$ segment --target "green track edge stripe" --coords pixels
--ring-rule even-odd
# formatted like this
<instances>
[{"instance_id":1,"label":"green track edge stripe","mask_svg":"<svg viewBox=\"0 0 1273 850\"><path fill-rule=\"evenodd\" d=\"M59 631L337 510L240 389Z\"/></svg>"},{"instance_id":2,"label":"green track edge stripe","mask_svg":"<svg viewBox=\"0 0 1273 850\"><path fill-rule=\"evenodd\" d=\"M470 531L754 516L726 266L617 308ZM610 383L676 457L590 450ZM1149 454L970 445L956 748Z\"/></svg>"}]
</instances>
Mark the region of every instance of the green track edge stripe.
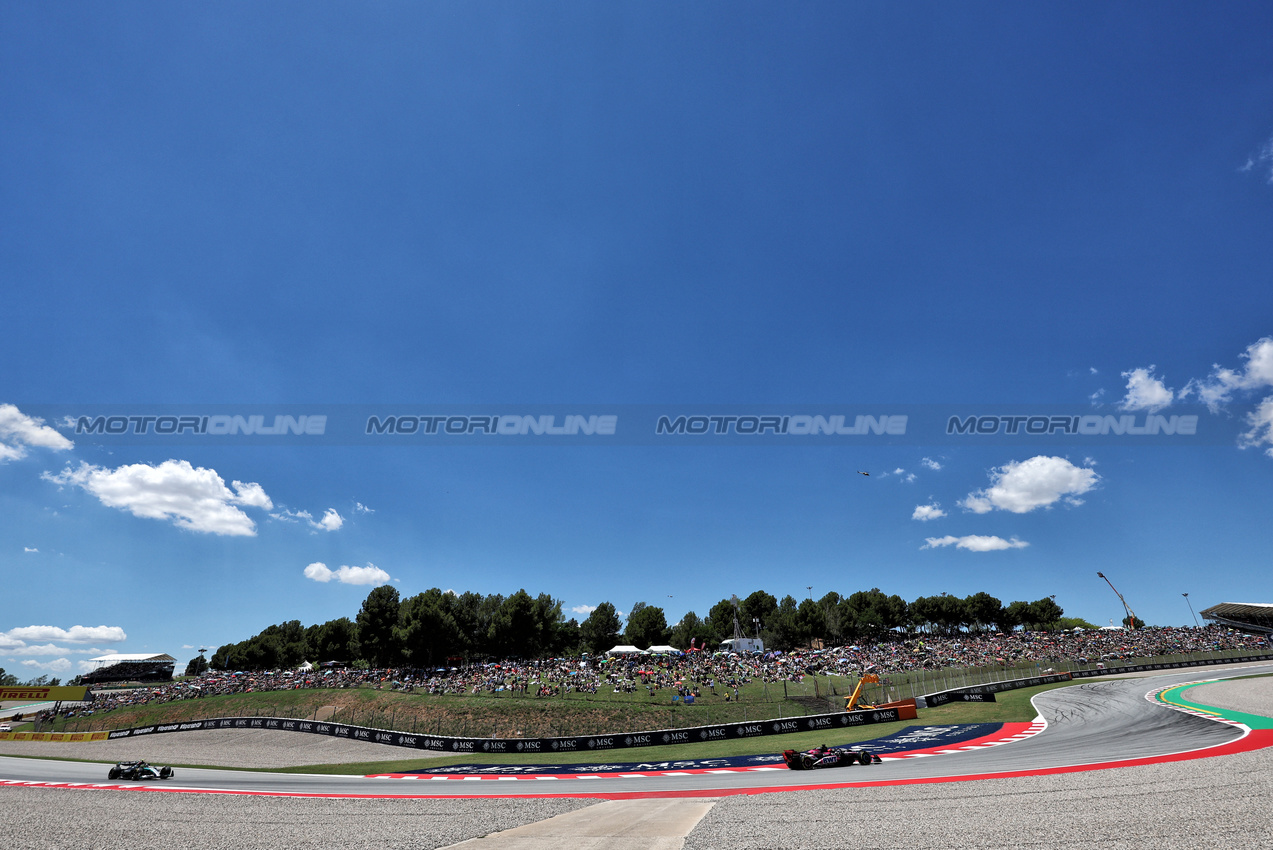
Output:
<instances>
[{"instance_id":1,"label":"green track edge stripe","mask_svg":"<svg viewBox=\"0 0 1273 850\"><path fill-rule=\"evenodd\" d=\"M1273 718L1192 702L1184 698L1184 693L1192 688L1222 680L1190 683L1170 688L1160 693L1157 698L1162 702L1180 706L1243 724L1252 729L1273 729Z\"/></svg>"}]
</instances>

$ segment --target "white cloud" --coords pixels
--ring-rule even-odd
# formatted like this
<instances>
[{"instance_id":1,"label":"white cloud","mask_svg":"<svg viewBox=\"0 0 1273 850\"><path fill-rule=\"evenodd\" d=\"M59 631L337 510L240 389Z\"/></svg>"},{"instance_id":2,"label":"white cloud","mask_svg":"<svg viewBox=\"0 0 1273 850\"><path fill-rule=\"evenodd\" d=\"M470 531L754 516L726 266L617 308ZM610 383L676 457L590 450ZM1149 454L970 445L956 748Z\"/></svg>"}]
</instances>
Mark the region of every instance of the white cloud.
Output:
<instances>
[{"instance_id":1,"label":"white cloud","mask_svg":"<svg viewBox=\"0 0 1273 850\"><path fill-rule=\"evenodd\" d=\"M1273 137L1269 138L1255 155L1249 158L1238 170L1242 172L1252 172L1258 168L1262 171L1268 169L1267 182L1273 186Z\"/></svg>"},{"instance_id":2,"label":"white cloud","mask_svg":"<svg viewBox=\"0 0 1273 850\"><path fill-rule=\"evenodd\" d=\"M23 641L56 641L72 643L114 643L126 641L127 635L121 627L107 626L88 627L76 625L67 630L56 626L38 625L14 628L0 635Z\"/></svg>"},{"instance_id":3,"label":"white cloud","mask_svg":"<svg viewBox=\"0 0 1273 850\"><path fill-rule=\"evenodd\" d=\"M61 655L70 652L70 650L50 643L41 645L30 645L4 650L9 654L15 656L36 656Z\"/></svg>"},{"instance_id":4,"label":"white cloud","mask_svg":"<svg viewBox=\"0 0 1273 850\"><path fill-rule=\"evenodd\" d=\"M33 669L44 670L56 673L60 673L68 671L72 666L71 662L65 658L59 658L52 661L46 662L39 662L32 660L26 660L21 662L22 665Z\"/></svg>"},{"instance_id":5,"label":"white cloud","mask_svg":"<svg viewBox=\"0 0 1273 850\"><path fill-rule=\"evenodd\" d=\"M573 613L581 615L588 615L595 611L598 606L585 604L575 606L570 609Z\"/></svg>"},{"instance_id":6,"label":"white cloud","mask_svg":"<svg viewBox=\"0 0 1273 850\"><path fill-rule=\"evenodd\" d=\"M920 505L916 506L911 517L913 520L928 521L944 517L948 514L940 508L938 503L926 505Z\"/></svg>"},{"instance_id":7,"label":"white cloud","mask_svg":"<svg viewBox=\"0 0 1273 850\"><path fill-rule=\"evenodd\" d=\"M22 459L26 456L28 446L47 448L55 450L67 450L73 447L73 443L53 428L44 424L44 419L27 416L12 404L0 404L0 462Z\"/></svg>"},{"instance_id":8,"label":"white cloud","mask_svg":"<svg viewBox=\"0 0 1273 850\"><path fill-rule=\"evenodd\" d=\"M308 565L303 572L306 578L322 583L326 583L335 580L340 583L354 585L372 585L379 586L389 582L391 578L388 573L370 563L364 567L341 566L333 571L320 561Z\"/></svg>"},{"instance_id":9,"label":"white cloud","mask_svg":"<svg viewBox=\"0 0 1273 850\"><path fill-rule=\"evenodd\" d=\"M1273 459L1273 396L1265 399L1245 418L1250 426L1250 430L1241 435L1239 444L1245 447L1256 447L1267 444L1265 451L1266 455Z\"/></svg>"},{"instance_id":10,"label":"white cloud","mask_svg":"<svg viewBox=\"0 0 1273 850\"><path fill-rule=\"evenodd\" d=\"M933 471L940 471L943 467L940 462L927 457L924 457L921 461L921 465Z\"/></svg>"},{"instance_id":11,"label":"white cloud","mask_svg":"<svg viewBox=\"0 0 1273 850\"><path fill-rule=\"evenodd\" d=\"M1096 472L1088 468L1075 466L1064 458L1040 455L1021 462L1011 462L990 472L992 484L988 489L973 492L959 504L967 510L980 514L989 512L997 508L1015 513L1026 513L1041 507L1046 507L1064 498L1067 503L1076 506L1084 503L1077 497L1095 487L1101 478Z\"/></svg>"},{"instance_id":12,"label":"white cloud","mask_svg":"<svg viewBox=\"0 0 1273 850\"><path fill-rule=\"evenodd\" d=\"M358 513L363 513L370 514L375 512L374 509L370 508L363 504L359 502L355 502L354 510Z\"/></svg>"},{"instance_id":13,"label":"white cloud","mask_svg":"<svg viewBox=\"0 0 1273 850\"><path fill-rule=\"evenodd\" d=\"M1089 395L1089 401L1094 405L1098 404L1100 399L1105 395L1106 391L1104 388L1101 388Z\"/></svg>"},{"instance_id":14,"label":"white cloud","mask_svg":"<svg viewBox=\"0 0 1273 850\"><path fill-rule=\"evenodd\" d=\"M187 461L170 459L156 466L141 464L126 465L112 470L82 462L76 470L68 467L56 475L46 472L41 477L56 484L78 486L95 496L105 505L128 511L137 517L168 520L178 527L199 532L231 536L256 536L255 524L238 505L269 509L273 504L258 484L233 481L233 492L214 470L201 467L195 468Z\"/></svg>"},{"instance_id":15,"label":"white cloud","mask_svg":"<svg viewBox=\"0 0 1273 850\"><path fill-rule=\"evenodd\" d=\"M997 536L972 535L957 537L948 535L940 538L926 538L926 543L921 549L940 548L953 545L957 548L979 552L1026 548L1030 543L1012 537L1009 541Z\"/></svg>"},{"instance_id":16,"label":"white cloud","mask_svg":"<svg viewBox=\"0 0 1273 850\"><path fill-rule=\"evenodd\" d=\"M344 520L334 508L328 508L322 518L316 521L311 513L305 510L293 511L286 509L270 514L272 518L286 522L296 522L303 521L312 528L318 530L335 531L343 526Z\"/></svg>"},{"instance_id":17,"label":"white cloud","mask_svg":"<svg viewBox=\"0 0 1273 850\"><path fill-rule=\"evenodd\" d=\"M237 494L235 501L239 505L270 510L274 504L258 483L246 483L235 480L232 485Z\"/></svg>"},{"instance_id":18,"label":"white cloud","mask_svg":"<svg viewBox=\"0 0 1273 850\"><path fill-rule=\"evenodd\" d=\"M24 553L38 553L38 548L32 547L24 547Z\"/></svg>"},{"instance_id":19,"label":"white cloud","mask_svg":"<svg viewBox=\"0 0 1273 850\"><path fill-rule=\"evenodd\" d=\"M1128 379L1127 393L1120 403L1119 408L1130 411L1145 410L1151 412L1156 412L1170 405L1175 397L1174 391L1166 387L1162 380L1153 374L1155 366L1151 364L1148 368L1138 368L1122 373L1123 377Z\"/></svg>"},{"instance_id":20,"label":"white cloud","mask_svg":"<svg viewBox=\"0 0 1273 850\"><path fill-rule=\"evenodd\" d=\"M1214 410L1220 405L1230 400L1235 392L1246 390L1255 390L1273 386L1273 337L1263 337L1251 345L1239 356L1247 362L1241 369L1233 370L1214 364L1211 376L1204 381L1192 380L1182 392L1182 396L1196 392L1201 400Z\"/></svg>"}]
</instances>

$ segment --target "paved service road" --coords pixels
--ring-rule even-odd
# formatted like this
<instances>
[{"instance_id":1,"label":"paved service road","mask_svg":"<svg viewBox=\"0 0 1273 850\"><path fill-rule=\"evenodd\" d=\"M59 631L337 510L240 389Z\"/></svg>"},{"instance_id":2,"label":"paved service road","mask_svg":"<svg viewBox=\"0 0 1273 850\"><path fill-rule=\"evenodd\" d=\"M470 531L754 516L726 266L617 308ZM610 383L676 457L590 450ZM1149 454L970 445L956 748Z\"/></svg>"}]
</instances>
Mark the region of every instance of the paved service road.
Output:
<instances>
[{"instance_id":1,"label":"paved service road","mask_svg":"<svg viewBox=\"0 0 1273 850\"><path fill-rule=\"evenodd\" d=\"M676 775L459 779L401 779L283 774L182 768L174 779L155 786L168 789L265 794L400 797L439 797L564 796L606 798L677 796L719 797L736 794L894 782L937 781L1025 772L1035 772L1166 756L1219 746L1239 740L1242 728L1186 713L1146 700L1146 694L1171 685L1223 676L1227 678L1271 672L1268 665L1233 669L1191 668L1146 678L1082 683L1038 695L1033 701L1049 725L1043 733L1016 743L931 757L887 760L881 765L851 767L812 773L781 770ZM107 783L103 765L43 760L0 758L0 779L44 782Z\"/></svg>"}]
</instances>

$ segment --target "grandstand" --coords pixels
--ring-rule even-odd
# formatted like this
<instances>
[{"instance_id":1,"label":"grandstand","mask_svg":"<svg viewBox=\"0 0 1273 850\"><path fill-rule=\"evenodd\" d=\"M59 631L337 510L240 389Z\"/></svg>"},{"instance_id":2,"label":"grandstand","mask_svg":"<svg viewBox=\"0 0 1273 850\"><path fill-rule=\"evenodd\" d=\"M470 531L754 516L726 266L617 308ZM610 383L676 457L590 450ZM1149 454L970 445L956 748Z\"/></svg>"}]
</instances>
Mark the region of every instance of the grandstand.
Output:
<instances>
[{"instance_id":1,"label":"grandstand","mask_svg":"<svg viewBox=\"0 0 1273 850\"><path fill-rule=\"evenodd\" d=\"M1203 618L1229 628L1252 634L1263 635L1273 641L1273 603L1222 603L1210 607L1200 612Z\"/></svg>"},{"instance_id":2,"label":"grandstand","mask_svg":"<svg viewBox=\"0 0 1273 850\"><path fill-rule=\"evenodd\" d=\"M81 681L86 684L132 681L143 682L172 680L176 659L166 654L112 654L90 659L91 663L98 664L96 668L80 677Z\"/></svg>"}]
</instances>

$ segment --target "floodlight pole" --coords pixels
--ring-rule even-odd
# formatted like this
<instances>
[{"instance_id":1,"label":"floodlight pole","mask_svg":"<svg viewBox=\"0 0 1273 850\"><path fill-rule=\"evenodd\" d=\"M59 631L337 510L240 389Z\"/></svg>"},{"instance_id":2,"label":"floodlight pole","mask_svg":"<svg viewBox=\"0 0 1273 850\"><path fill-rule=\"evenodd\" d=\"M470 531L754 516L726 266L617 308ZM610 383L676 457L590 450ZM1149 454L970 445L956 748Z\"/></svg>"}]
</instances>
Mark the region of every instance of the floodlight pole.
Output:
<instances>
[{"instance_id":1,"label":"floodlight pole","mask_svg":"<svg viewBox=\"0 0 1273 850\"><path fill-rule=\"evenodd\" d=\"M1136 630L1136 618L1132 610L1122 595L1117 590L1109 579L1102 572L1098 571L1097 575L1106 581L1118 597L1123 604L1128 617L1128 630Z\"/></svg>"},{"instance_id":2,"label":"floodlight pole","mask_svg":"<svg viewBox=\"0 0 1273 850\"><path fill-rule=\"evenodd\" d=\"M1192 605L1188 598L1189 594L1185 592L1181 594L1185 598L1195 622L1196 627L1200 628L1200 625L1198 621L1197 616L1193 609L1192 610Z\"/></svg>"}]
</instances>

